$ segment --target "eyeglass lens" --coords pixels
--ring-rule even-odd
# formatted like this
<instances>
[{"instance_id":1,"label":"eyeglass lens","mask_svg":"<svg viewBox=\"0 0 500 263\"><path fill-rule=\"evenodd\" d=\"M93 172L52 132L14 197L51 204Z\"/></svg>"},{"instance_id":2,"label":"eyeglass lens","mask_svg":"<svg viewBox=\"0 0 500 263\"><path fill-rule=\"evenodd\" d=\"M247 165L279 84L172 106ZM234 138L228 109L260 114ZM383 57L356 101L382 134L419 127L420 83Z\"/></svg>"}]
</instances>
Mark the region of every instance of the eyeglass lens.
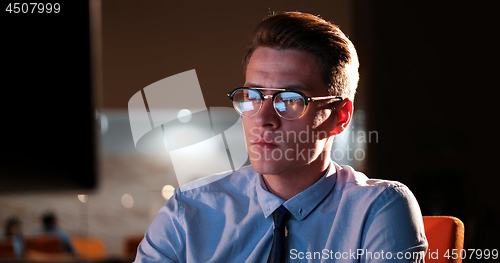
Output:
<instances>
[{"instance_id":1,"label":"eyeglass lens","mask_svg":"<svg viewBox=\"0 0 500 263\"><path fill-rule=\"evenodd\" d=\"M304 99L299 93L288 91L280 92L276 94L273 104L276 111L280 116L286 119L294 119L300 117L304 111L305 105ZM233 95L233 103L234 107L242 116L251 117L257 114L262 106L262 98L258 91L249 89L237 90Z\"/></svg>"}]
</instances>

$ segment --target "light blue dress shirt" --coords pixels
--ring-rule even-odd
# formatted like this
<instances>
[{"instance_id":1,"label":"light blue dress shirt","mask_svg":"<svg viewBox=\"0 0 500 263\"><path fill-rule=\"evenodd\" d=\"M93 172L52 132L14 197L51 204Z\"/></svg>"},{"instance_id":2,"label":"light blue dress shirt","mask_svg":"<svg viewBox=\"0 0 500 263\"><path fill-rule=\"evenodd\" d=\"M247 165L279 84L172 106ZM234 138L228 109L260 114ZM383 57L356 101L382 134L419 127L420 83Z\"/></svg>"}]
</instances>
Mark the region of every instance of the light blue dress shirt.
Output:
<instances>
[{"instance_id":1,"label":"light blue dress shirt","mask_svg":"<svg viewBox=\"0 0 500 263\"><path fill-rule=\"evenodd\" d=\"M250 166L241 168L235 171L200 179L176 190L173 196L161 209L145 233L145 237L139 245L135 263L180 262L266 262L272 245L273 235L273 219L272 214L282 203L292 214L287 226L288 257L286 262L423 262L427 246L420 209L415 198L409 189L399 182L383 180L371 179L347 166L339 166L332 162L326 174L316 183L286 202L268 191L260 175L256 173Z\"/></svg>"}]
</instances>

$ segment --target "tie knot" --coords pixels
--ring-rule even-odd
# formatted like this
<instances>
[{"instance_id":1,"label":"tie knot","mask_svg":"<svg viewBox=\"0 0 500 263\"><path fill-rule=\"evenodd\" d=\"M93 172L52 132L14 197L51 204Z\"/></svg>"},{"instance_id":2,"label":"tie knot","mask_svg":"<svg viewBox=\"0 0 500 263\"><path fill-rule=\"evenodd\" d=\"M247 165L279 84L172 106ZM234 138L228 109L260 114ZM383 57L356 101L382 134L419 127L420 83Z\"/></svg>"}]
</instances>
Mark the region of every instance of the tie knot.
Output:
<instances>
[{"instance_id":1,"label":"tie knot","mask_svg":"<svg viewBox=\"0 0 500 263\"><path fill-rule=\"evenodd\" d=\"M276 228L280 229L285 227L287 222L290 217L291 213L282 205L276 209L273 213L273 218L275 226L275 228Z\"/></svg>"}]
</instances>

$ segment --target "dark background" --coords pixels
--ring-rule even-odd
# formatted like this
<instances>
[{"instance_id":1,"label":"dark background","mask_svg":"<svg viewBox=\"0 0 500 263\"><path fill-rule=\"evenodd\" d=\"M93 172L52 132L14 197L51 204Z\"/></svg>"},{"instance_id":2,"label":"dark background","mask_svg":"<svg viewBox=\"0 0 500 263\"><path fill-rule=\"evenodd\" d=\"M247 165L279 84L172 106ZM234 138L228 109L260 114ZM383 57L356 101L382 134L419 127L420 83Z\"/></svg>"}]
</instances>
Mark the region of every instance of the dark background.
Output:
<instances>
[{"instance_id":1,"label":"dark background","mask_svg":"<svg viewBox=\"0 0 500 263\"><path fill-rule=\"evenodd\" d=\"M500 205L498 201L498 172L496 167L498 154L496 101L498 84L498 20L490 1L354 1L354 42L358 50L362 66L360 86L364 88L366 98L367 130L379 132L379 142L368 144L367 174L372 177L400 180L410 187L419 202L423 215L454 215L465 223L465 248L499 249Z\"/></svg>"}]
</instances>

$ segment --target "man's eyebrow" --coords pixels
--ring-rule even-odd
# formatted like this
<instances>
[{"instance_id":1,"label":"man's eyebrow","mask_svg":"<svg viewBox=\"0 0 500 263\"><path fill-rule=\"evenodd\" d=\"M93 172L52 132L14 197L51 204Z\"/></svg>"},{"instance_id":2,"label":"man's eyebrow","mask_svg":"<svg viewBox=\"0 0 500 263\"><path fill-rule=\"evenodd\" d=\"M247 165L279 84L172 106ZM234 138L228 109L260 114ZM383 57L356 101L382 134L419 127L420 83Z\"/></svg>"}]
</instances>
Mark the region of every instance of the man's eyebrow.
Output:
<instances>
[{"instance_id":1,"label":"man's eyebrow","mask_svg":"<svg viewBox=\"0 0 500 263\"><path fill-rule=\"evenodd\" d=\"M247 87L251 87L264 88L261 86L256 84L250 83L246 83L242 86Z\"/></svg>"},{"instance_id":2,"label":"man's eyebrow","mask_svg":"<svg viewBox=\"0 0 500 263\"><path fill-rule=\"evenodd\" d=\"M251 83L245 83L244 86L245 87L263 88L269 88L284 89L288 89L304 91L310 90L304 86L300 85L287 85L279 87L267 87Z\"/></svg>"}]
</instances>

